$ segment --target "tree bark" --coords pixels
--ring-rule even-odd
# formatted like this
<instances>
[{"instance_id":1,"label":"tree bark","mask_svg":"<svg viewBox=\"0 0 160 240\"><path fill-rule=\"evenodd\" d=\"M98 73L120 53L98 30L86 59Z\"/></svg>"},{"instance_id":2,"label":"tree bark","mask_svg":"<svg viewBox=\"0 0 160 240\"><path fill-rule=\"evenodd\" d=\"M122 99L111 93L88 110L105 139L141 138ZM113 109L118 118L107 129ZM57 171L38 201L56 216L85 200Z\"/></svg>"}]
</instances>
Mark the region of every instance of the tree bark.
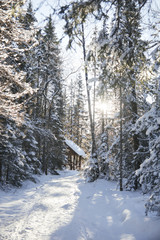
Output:
<instances>
[{"instance_id":1,"label":"tree bark","mask_svg":"<svg viewBox=\"0 0 160 240\"><path fill-rule=\"evenodd\" d=\"M132 82L132 95L133 101L131 103L132 119L132 123L135 124L137 119L137 115L138 111L136 99L137 99L136 94L136 88L134 79ZM137 151L139 147L139 139L138 134L134 134L133 137L133 143L134 153L137 152ZM141 162L137 159L135 159L135 165L134 167L135 171L140 168L140 166ZM135 183L135 189L139 188L138 187L137 177L136 176Z\"/></svg>"},{"instance_id":2,"label":"tree bark","mask_svg":"<svg viewBox=\"0 0 160 240\"><path fill-rule=\"evenodd\" d=\"M2 160L0 156L0 183L2 180Z\"/></svg>"},{"instance_id":3,"label":"tree bark","mask_svg":"<svg viewBox=\"0 0 160 240\"><path fill-rule=\"evenodd\" d=\"M122 135L123 134L122 129L123 125L122 120L122 88L120 85L120 160L119 164L120 174L120 191L123 191L123 175L122 173L123 169L122 165L123 157L123 150Z\"/></svg>"}]
</instances>

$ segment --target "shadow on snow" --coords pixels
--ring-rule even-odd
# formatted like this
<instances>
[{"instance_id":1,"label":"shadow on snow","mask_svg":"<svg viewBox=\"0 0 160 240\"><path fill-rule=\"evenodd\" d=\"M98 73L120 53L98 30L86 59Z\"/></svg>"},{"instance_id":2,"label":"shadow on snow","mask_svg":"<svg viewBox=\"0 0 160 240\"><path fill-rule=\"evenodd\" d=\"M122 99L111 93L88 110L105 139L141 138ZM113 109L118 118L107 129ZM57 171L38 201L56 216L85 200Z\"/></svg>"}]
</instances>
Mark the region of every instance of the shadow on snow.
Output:
<instances>
[{"instance_id":1,"label":"shadow on snow","mask_svg":"<svg viewBox=\"0 0 160 240\"><path fill-rule=\"evenodd\" d=\"M158 222L150 222L150 219L144 216L144 202L141 198L137 198L141 195L139 193L125 192L120 192L115 189L115 183L109 182L103 180L99 180L92 183L85 183L81 181L77 182L79 187L79 191L75 192L74 195L77 196L77 206L76 204L71 221L67 224L65 226L61 227L51 235L50 240L119 240L159 240L160 232ZM71 207L69 203L65 203L67 204L61 207L67 212L70 207ZM157 229L155 226L152 230L153 224L157 224ZM155 227L157 230L157 232L155 232Z\"/></svg>"}]
</instances>

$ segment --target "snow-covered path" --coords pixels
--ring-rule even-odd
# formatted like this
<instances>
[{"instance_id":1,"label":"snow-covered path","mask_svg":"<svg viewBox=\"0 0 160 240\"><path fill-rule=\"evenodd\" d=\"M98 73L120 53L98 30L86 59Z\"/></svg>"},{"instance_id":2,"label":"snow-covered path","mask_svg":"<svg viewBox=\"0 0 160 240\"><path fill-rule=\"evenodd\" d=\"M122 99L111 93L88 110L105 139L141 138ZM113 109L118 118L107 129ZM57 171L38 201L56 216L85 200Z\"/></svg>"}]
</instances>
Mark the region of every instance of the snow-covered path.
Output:
<instances>
[{"instance_id":1,"label":"snow-covered path","mask_svg":"<svg viewBox=\"0 0 160 240\"><path fill-rule=\"evenodd\" d=\"M91 183L85 183L78 173L74 171L67 171L58 176L40 176L38 185L27 181L22 188L11 192L5 193L0 190L0 240L76 240L160 240L160 218L155 216L146 217L144 213L144 196L137 192L119 192L116 188L116 184L102 180Z\"/></svg>"}]
</instances>

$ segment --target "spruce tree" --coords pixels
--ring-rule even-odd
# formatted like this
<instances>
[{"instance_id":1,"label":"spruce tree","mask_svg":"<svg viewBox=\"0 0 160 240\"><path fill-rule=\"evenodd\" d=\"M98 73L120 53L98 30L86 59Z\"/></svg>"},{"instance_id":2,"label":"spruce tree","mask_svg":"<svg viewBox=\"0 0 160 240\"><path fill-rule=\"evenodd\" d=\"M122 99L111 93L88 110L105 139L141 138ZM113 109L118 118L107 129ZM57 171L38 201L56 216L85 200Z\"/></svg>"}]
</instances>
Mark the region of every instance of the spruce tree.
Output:
<instances>
[{"instance_id":1,"label":"spruce tree","mask_svg":"<svg viewBox=\"0 0 160 240\"><path fill-rule=\"evenodd\" d=\"M0 90L1 94L0 98L1 120L0 133L1 137L0 144L0 178L3 183L7 182L16 185L20 185L23 180L31 176L31 172L32 166L27 166L27 162L23 150L23 141L25 134L22 128L26 121L26 104L28 100L34 92L30 84L26 83L26 56L31 46L31 33L23 28L23 24L21 22L24 12L20 10L23 4L21 1L1 1L1 25L3 26L0 37L1 47L2 45L1 58L1 73ZM27 167L28 171L24 171Z\"/></svg>"},{"instance_id":2,"label":"spruce tree","mask_svg":"<svg viewBox=\"0 0 160 240\"><path fill-rule=\"evenodd\" d=\"M60 57L59 42L57 39L55 32L55 28L50 14L47 24L44 29L43 44L44 49L43 50L43 59L42 63L45 67L42 73L42 81L43 93L42 104L43 110L42 117L44 120L44 128L51 131L51 137L52 141L50 141L50 138L44 138L43 147L42 160L43 170L47 175L47 169L54 170L56 167L61 168L64 163L65 158L64 151L63 122L63 100L62 83L61 62ZM50 152L47 150L50 149Z\"/></svg>"},{"instance_id":3,"label":"spruce tree","mask_svg":"<svg viewBox=\"0 0 160 240\"><path fill-rule=\"evenodd\" d=\"M120 150L118 159L121 159L119 166L122 168L122 164L121 162L123 159L123 166L127 167L124 172L126 173L127 169L129 169L128 176L132 173L134 174L136 169L138 169L142 160L138 158L135 154L139 148L139 139L138 135L132 132L132 128L133 128L138 117L138 107L137 88L137 84L139 80L139 75L145 63L145 58L144 54L145 48L145 42L141 40L140 21L140 7L138 2L134 1L115 1L116 13L112 23L113 27L111 32L109 42L110 40L110 48L108 56L112 64L111 68L114 73L114 82L110 84L117 87L121 90L119 94L121 103L120 112L121 117L120 120L120 144L119 148ZM133 184L135 189L138 187L136 177L135 175ZM122 118L124 119L122 123Z\"/></svg>"}]
</instances>

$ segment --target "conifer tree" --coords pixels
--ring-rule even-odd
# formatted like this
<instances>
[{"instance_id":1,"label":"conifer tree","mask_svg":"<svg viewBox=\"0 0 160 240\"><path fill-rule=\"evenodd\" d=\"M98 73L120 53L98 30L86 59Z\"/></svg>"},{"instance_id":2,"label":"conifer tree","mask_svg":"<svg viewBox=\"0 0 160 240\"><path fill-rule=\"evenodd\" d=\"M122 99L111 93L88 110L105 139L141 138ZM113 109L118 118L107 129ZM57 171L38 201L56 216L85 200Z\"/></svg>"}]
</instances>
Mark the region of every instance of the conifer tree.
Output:
<instances>
[{"instance_id":1,"label":"conifer tree","mask_svg":"<svg viewBox=\"0 0 160 240\"><path fill-rule=\"evenodd\" d=\"M29 29L31 28L29 27L33 25L32 24L36 21L37 21L34 15L32 5L32 1L30 0L28 4L28 6L25 14L22 20L23 24L24 24L24 28Z\"/></svg>"},{"instance_id":2,"label":"conifer tree","mask_svg":"<svg viewBox=\"0 0 160 240\"><path fill-rule=\"evenodd\" d=\"M114 75L114 86L117 86L120 90L120 102L122 101L120 113L121 113L120 138L121 148L119 145L120 151L120 169L122 166L122 158L124 166L128 166L130 161L130 171L129 175L139 168L141 161L135 154L139 148L139 139L138 135L132 132L132 126L133 128L135 123L138 116L138 111L137 84L139 80L139 75L143 67L145 62L145 58L144 53L146 43L141 40L140 23L140 6L138 2L134 1L118 1L115 3L116 11L115 17L112 24L113 24L110 41L110 53L109 58L112 62L113 69ZM137 181L135 176L134 188L137 188ZM122 117L126 120L123 123L123 130L122 127ZM123 110L123 116L121 115Z\"/></svg>"},{"instance_id":3,"label":"conifer tree","mask_svg":"<svg viewBox=\"0 0 160 240\"><path fill-rule=\"evenodd\" d=\"M43 41L43 58L41 63L44 67L42 68L41 77L42 79L40 88L42 92L42 98L41 102L42 112L43 125L44 129L50 130L51 132L50 137L44 137L42 145L42 166L43 170L47 175L47 169L51 169L53 170L57 167L62 167L63 163L65 159L64 151L63 128L62 121L63 123L63 100L62 83L61 66L59 44L55 32L55 28L50 14L47 24L44 29L44 33L42 41ZM50 149L50 151L47 150Z\"/></svg>"},{"instance_id":4,"label":"conifer tree","mask_svg":"<svg viewBox=\"0 0 160 240\"><path fill-rule=\"evenodd\" d=\"M136 174L142 187L142 191L145 195L145 193L150 193L150 197L147 202L145 206L146 206L146 213L153 211L160 215L160 179L159 175L160 165L159 157L160 151L159 153L160 133L160 98L159 67L159 49L158 45L152 53L153 61L152 70L153 78L150 84L152 84L150 88L153 90L151 92L154 99L150 109L143 114L136 122L135 131L144 136L147 140L146 152L148 151L147 155L144 156L144 160L140 166L140 167L136 172Z\"/></svg>"},{"instance_id":5,"label":"conifer tree","mask_svg":"<svg viewBox=\"0 0 160 240\"><path fill-rule=\"evenodd\" d=\"M31 97L34 92L30 84L26 83L26 55L30 48L31 36L30 32L24 29L21 20L24 14L21 10L23 3L22 1L1 1L1 25L3 26L0 37L0 41L2 49L1 54L1 81L0 90L1 94L0 98L1 126L0 133L1 137L0 144L0 154L1 152L0 161L0 175L1 181L16 185L20 185L22 181L30 176L32 166L28 166L23 149L23 139L25 134L22 130L22 126L25 125L26 119L26 103L29 97ZM24 171L27 167L28 171Z\"/></svg>"}]
</instances>

